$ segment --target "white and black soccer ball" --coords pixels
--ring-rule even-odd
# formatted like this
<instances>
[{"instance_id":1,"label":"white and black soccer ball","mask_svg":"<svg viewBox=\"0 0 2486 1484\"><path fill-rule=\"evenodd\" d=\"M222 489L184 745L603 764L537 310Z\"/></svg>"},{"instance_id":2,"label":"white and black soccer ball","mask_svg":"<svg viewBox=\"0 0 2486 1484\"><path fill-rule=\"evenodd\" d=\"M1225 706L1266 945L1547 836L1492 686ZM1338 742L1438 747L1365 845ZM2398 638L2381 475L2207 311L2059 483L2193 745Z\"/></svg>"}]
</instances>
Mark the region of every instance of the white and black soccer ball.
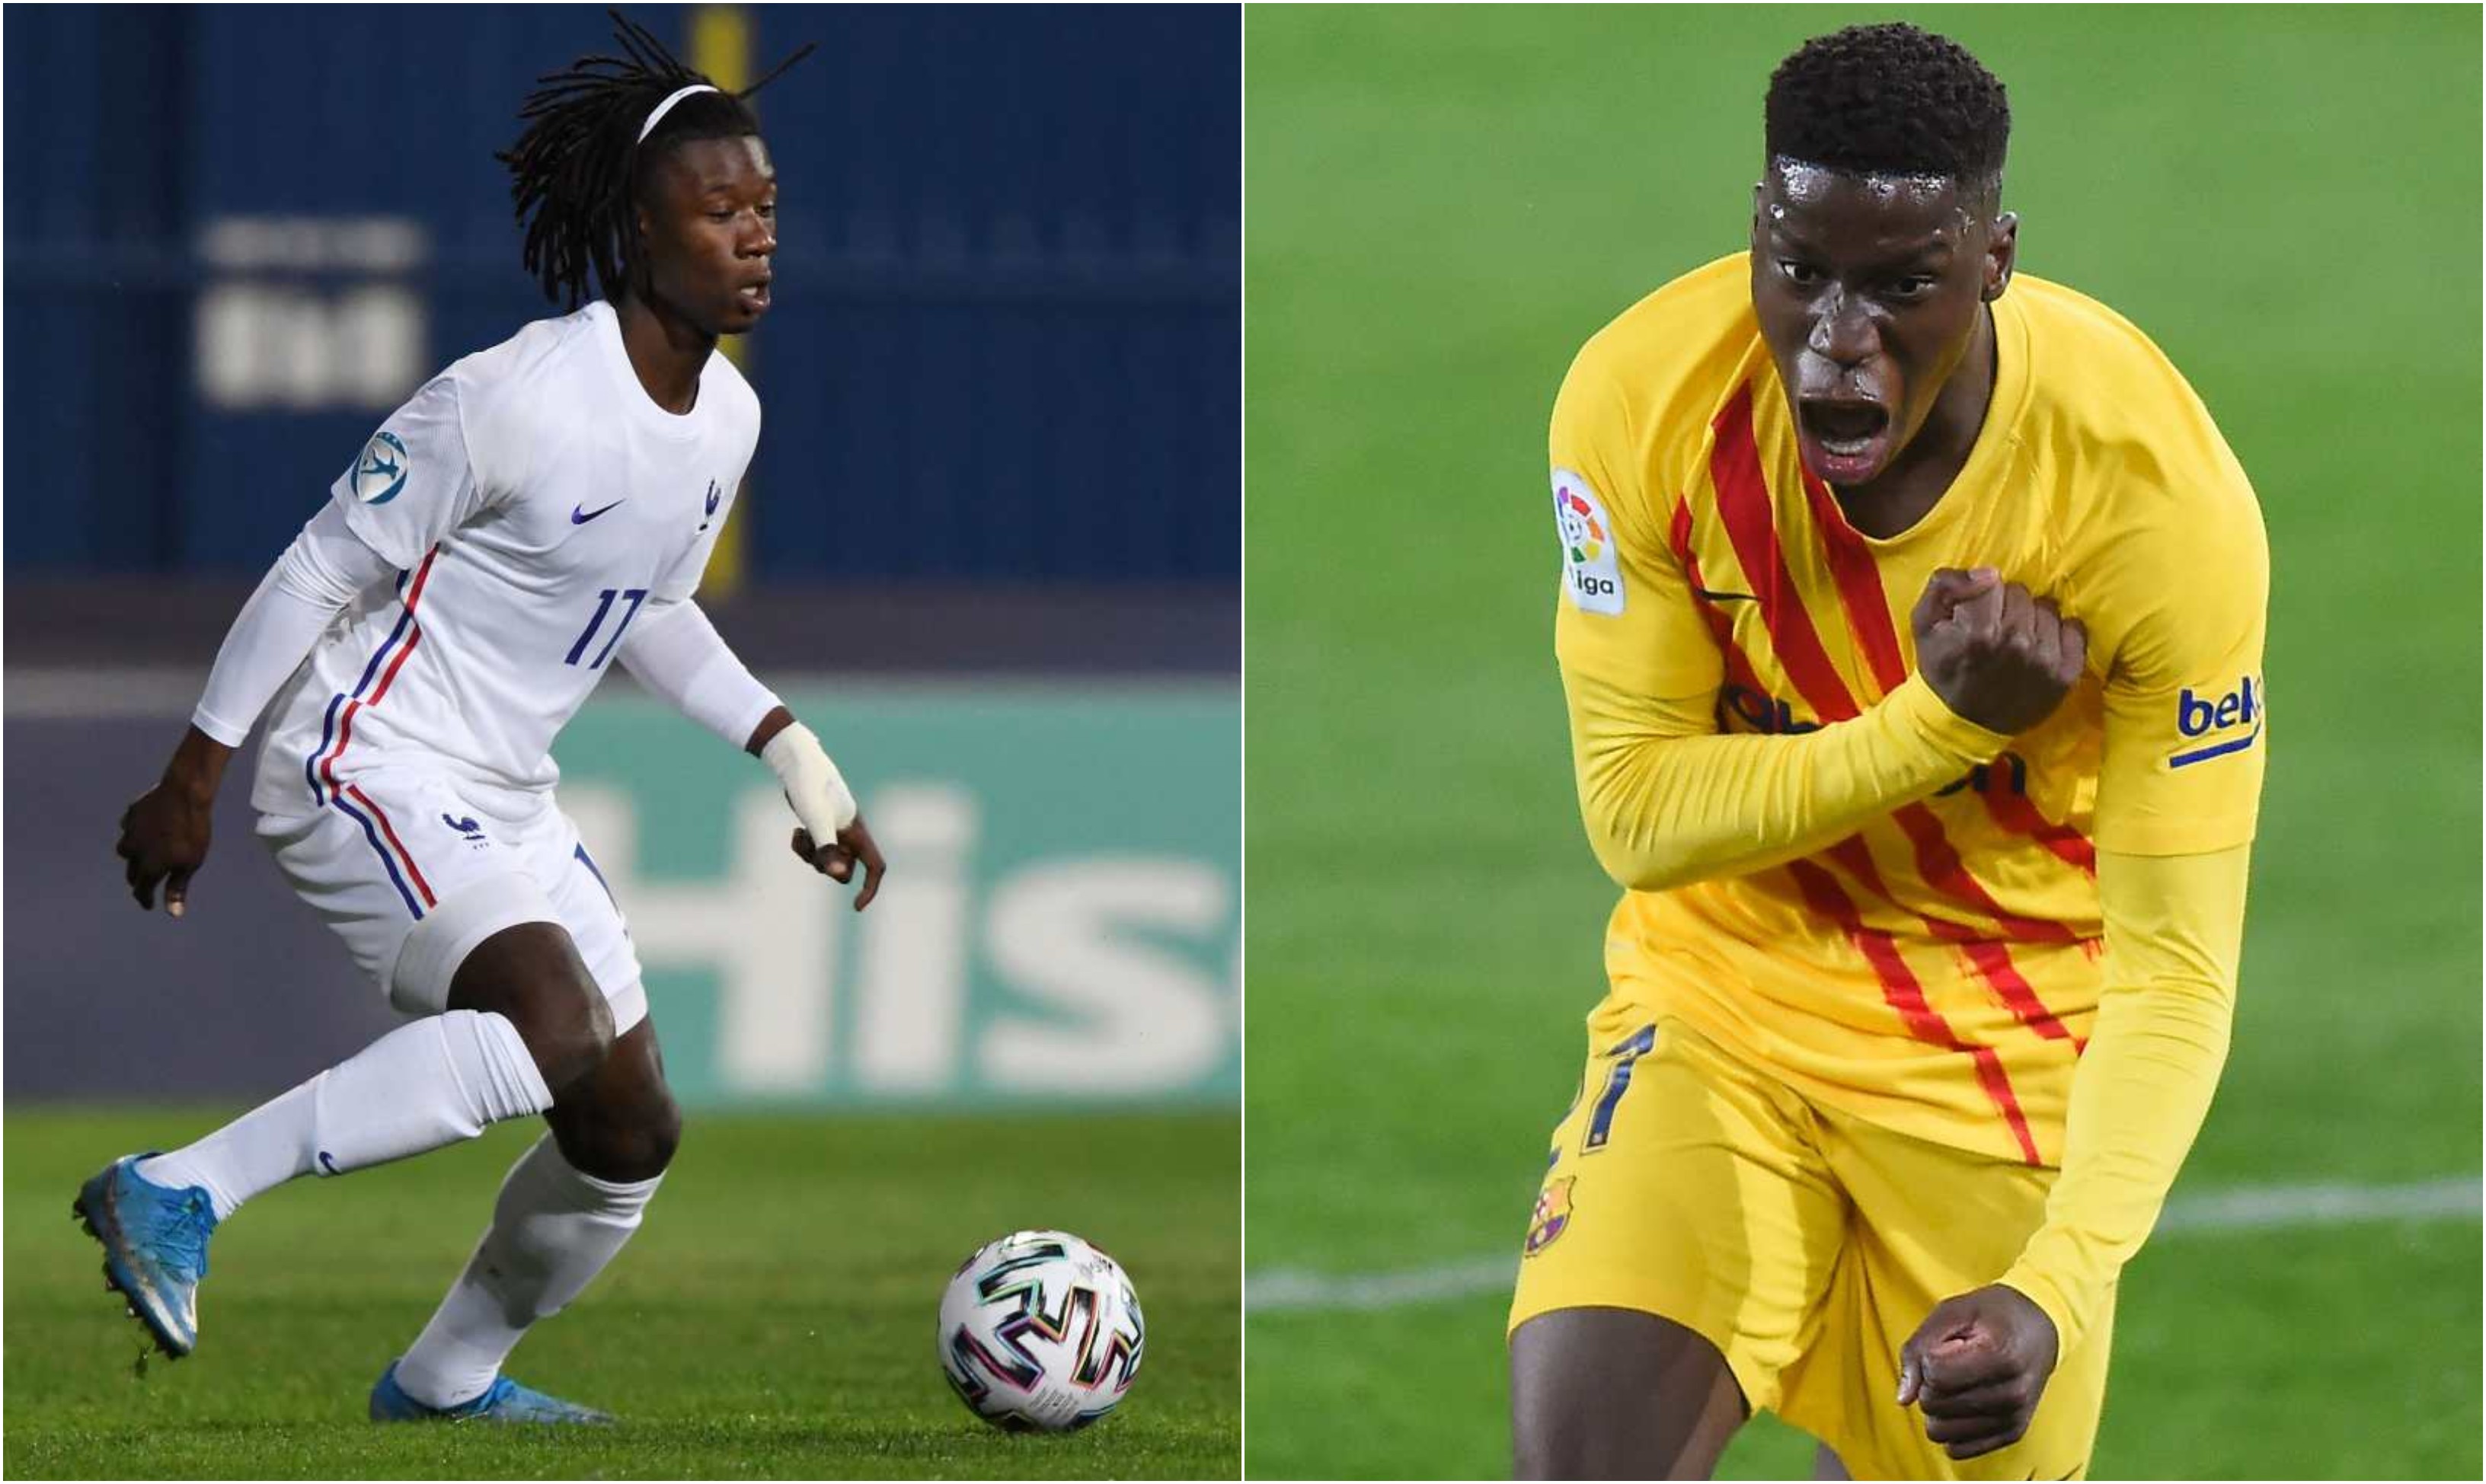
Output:
<instances>
[{"instance_id":1,"label":"white and black soccer ball","mask_svg":"<svg viewBox=\"0 0 2486 1484\"><path fill-rule=\"evenodd\" d=\"M1026 1230L990 1242L962 1264L951 1280L941 1302L937 1339L942 1368L953 1390L976 1414L1008 1430L1067 1431L1086 1426L1109 1414L1127 1392L1140 1367L1145 1344L1144 1315L1128 1277L1110 1256L1075 1235L1056 1230Z\"/></svg>"}]
</instances>

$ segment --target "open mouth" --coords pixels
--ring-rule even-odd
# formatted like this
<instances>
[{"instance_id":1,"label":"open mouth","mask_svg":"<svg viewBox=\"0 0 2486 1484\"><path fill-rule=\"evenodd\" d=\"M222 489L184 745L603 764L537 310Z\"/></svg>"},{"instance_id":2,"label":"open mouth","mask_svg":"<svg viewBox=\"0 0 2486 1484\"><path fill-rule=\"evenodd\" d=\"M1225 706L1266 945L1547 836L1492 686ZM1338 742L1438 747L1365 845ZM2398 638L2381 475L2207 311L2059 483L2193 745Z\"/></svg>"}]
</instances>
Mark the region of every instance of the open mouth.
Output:
<instances>
[{"instance_id":1,"label":"open mouth","mask_svg":"<svg viewBox=\"0 0 2486 1484\"><path fill-rule=\"evenodd\" d=\"M771 284L767 281L741 286L737 291L737 300L747 307L757 309L764 309L769 305Z\"/></svg>"},{"instance_id":2,"label":"open mouth","mask_svg":"<svg viewBox=\"0 0 2486 1484\"><path fill-rule=\"evenodd\" d=\"M1873 476L1887 460L1890 451L1892 421L1889 409L1876 402L1807 398L1798 403L1798 423L1808 460L1817 476L1833 483L1858 483Z\"/></svg>"}]
</instances>

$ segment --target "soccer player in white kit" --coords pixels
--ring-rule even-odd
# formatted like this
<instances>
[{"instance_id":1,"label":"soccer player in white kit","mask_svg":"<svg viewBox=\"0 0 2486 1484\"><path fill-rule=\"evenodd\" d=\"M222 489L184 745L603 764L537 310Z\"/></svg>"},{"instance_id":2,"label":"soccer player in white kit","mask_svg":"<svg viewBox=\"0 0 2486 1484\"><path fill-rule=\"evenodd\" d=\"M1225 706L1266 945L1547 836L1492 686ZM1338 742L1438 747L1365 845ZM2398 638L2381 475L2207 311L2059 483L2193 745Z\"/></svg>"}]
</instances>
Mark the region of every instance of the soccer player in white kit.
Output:
<instances>
[{"instance_id":1,"label":"soccer player in white kit","mask_svg":"<svg viewBox=\"0 0 2486 1484\"><path fill-rule=\"evenodd\" d=\"M246 1199L298 1175L333 1176L478 1136L490 1122L541 1113L551 1128L509 1171L482 1244L426 1329L373 1388L374 1419L607 1420L499 1374L528 1326L572 1301L636 1230L680 1133L624 920L572 822L555 805L551 742L613 663L776 771L798 821L795 853L870 902L885 866L842 780L816 739L732 654L691 598L758 441L758 399L715 342L753 327L767 311L776 223L774 173L752 113L617 15L624 58L587 58L528 99L528 129L508 155L530 272L574 311L457 362L424 387L373 435L236 618L165 778L124 812L119 848L138 903L179 915L208 847L210 809L231 753L273 703L250 799L282 871L400 1009L422 1018L186 1148L116 1161L82 1188L75 1211L105 1248L105 1274L168 1355L192 1352L207 1238Z\"/></svg>"}]
</instances>

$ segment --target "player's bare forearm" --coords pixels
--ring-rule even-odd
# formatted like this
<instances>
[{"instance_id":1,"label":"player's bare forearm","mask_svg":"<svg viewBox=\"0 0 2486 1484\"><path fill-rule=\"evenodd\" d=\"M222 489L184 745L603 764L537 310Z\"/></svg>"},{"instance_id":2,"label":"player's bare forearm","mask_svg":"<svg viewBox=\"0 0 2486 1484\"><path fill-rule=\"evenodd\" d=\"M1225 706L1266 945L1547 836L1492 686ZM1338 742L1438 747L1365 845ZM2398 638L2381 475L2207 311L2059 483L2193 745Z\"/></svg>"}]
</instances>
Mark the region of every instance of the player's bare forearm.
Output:
<instances>
[{"instance_id":1,"label":"player's bare forearm","mask_svg":"<svg viewBox=\"0 0 2486 1484\"><path fill-rule=\"evenodd\" d=\"M745 751L755 757L761 756L768 742L787 728L794 724L794 719L789 709L781 704L766 713L757 725L745 745Z\"/></svg>"},{"instance_id":2,"label":"player's bare forearm","mask_svg":"<svg viewBox=\"0 0 2486 1484\"><path fill-rule=\"evenodd\" d=\"M220 743L194 725L187 728L163 774L163 785L177 788L203 804L211 804L220 789L222 781L235 749Z\"/></svg>"}]
</instances>

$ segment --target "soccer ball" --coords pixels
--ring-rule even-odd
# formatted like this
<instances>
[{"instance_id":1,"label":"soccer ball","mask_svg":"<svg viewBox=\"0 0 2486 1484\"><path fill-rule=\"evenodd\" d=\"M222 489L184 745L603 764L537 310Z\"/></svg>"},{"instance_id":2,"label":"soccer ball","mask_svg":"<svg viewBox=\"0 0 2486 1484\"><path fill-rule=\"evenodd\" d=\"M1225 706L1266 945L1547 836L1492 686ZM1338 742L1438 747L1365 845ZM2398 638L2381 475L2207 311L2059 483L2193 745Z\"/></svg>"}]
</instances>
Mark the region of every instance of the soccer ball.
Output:
<instances>
[{"instance_id":1,"label":"soccer ball","mask_svg":"<svg viewBox=\"0 0 2486 1484\"><path fill-rule=\"evenodd\" d=\"M937 1342L942 1368L954 1392L978 1415L1007 1430L1066 1431L1086 1426L1110 1413L1129 1389L1141 1363L1145 1339L1144 1316L1129 1278L1112 1258L1077 1236L1055 1230L1026 1230L990 1242L963 1263L951 1279L940 1305Z\"/></svg>"}]
</instances>

